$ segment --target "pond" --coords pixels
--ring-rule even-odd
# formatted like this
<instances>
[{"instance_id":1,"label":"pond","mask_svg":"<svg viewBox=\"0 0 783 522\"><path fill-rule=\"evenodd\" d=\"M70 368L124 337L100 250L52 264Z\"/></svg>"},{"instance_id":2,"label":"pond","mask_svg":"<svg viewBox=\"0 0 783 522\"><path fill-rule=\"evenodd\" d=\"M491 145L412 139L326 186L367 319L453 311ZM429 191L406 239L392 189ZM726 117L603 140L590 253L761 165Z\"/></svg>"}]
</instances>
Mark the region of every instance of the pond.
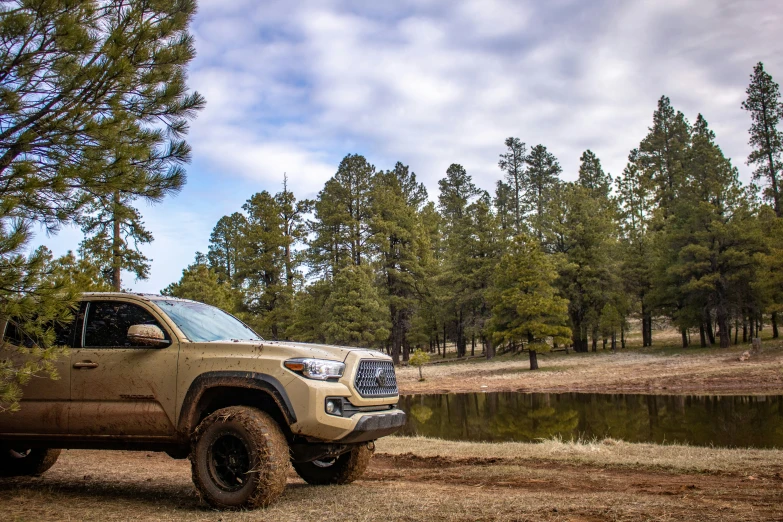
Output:
<instances>
[{"instance_id":1,"label":"pond","mask_svg":"<svg viewBox=\"0 0 783 522\"><path fill-rule=\"evenodd\" d=\"M684 443L701 446L783 448L783 396L677 396L632 394L546 393L494 392L401 396L399 406L408 413L408 423L398 434L412 436L416 435L463 441L514 441L527 442L560 435L563 439L609 437L631 442Z\"/></svg>"}]
</instances>

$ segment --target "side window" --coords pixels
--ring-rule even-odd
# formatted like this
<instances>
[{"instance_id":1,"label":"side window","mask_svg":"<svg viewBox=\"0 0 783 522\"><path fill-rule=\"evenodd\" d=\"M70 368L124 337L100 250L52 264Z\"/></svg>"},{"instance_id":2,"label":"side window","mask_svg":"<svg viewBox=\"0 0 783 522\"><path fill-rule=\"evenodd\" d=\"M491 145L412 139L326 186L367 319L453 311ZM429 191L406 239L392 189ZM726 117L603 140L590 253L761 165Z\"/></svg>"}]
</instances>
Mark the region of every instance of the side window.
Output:
<instances>
[{"instance_id":1,"label":"side window","mask_svg":"<svg viewBox=\"0 0 783 522\"><path fill-rule=\"evenodd\" d=\"M84 347L133 347L139 345L134 345L127 340L127 333L130 326L139 324L160 325L146 310L134 304L112 301L91 301L89 305L86 321L84 343Z\"/></svg>"},{"instance_id":2,"label":"side window","mask_svg":"<svg viewBox=\"0 0 783 522\"><path fill-rule=\"evenodd\" d=\"M3 339L6 342L16 346L23 346L31 349L36 344L33 338L22 332L14 319L7 321ZM61 346L72 346L74 329L74 323L71 321L67 323L55 322L52 326L55 334L54 345Z\"/></svg>"}]
</instances>

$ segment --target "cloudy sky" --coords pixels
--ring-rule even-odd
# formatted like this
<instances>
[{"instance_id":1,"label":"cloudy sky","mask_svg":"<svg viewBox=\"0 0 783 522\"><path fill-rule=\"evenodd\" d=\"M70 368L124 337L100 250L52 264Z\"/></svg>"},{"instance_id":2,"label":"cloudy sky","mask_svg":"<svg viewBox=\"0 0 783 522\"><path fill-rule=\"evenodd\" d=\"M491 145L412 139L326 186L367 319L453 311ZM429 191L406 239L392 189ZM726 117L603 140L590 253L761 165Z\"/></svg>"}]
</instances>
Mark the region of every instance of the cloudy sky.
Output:
<instances>
[{"instance_id":1,"label":"cloudy sky","mask_svg":"<svg viewBox=\"0 0 783 522\"><path fill-rule=\"evenodd\" d=\"M179 278L197 250L206 253L210 231L220 217L238 210L251 193L280 190L284 172L298 198L313 197L347 153L361 153L379 168L390 168L397 160L410 165L435 200L437 183L450 163L461 163L479 186L491 191L501 174L496 163L506 137L516 136L530 146L542 143L559 158L565 180L575 179L582 150L593 149L611 174L621 173L629 150L645 136L658 98L664 94L693 122L700 111L715 131L720 145L747 181L751 170L745 165L749 117L740 107L753 65L760 60L779 83L783 81L783 5L777 0L733 2L723 0L587 1L452 0L340 1L292 0L201 0L193 27L198 55L190 69L190 84L207 98L207 107L192 125L189 141L194 149L188 184L180 195L157 206L140 208L157 241L142 250L153 260L150 280L125 283L136 291L156 292ZM37 238L59 254L77 247L82 235L68 228L55 236Z\"/></svg>"}]
</instances>

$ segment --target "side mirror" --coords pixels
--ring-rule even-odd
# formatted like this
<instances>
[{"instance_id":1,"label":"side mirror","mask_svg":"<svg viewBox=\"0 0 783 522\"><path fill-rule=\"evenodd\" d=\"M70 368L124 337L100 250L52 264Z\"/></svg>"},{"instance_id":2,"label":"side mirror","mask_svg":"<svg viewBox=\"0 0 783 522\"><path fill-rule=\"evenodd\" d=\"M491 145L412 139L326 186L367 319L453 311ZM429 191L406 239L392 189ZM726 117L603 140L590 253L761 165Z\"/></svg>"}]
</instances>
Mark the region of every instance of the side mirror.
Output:
<instances>
[{"instance_id":1,"label":"side mirror","mask_svg":"<svg viewBox=\"0 0 783 522\"><path fill-rule=\"evenodd\" d=\"M134 344L143 346L162 347L168 346L171 342L165 338L165 335L161 328L156 325L148 325L140 324L130 326L127 333L127 339Z\"/></svg>"}]
</instances>

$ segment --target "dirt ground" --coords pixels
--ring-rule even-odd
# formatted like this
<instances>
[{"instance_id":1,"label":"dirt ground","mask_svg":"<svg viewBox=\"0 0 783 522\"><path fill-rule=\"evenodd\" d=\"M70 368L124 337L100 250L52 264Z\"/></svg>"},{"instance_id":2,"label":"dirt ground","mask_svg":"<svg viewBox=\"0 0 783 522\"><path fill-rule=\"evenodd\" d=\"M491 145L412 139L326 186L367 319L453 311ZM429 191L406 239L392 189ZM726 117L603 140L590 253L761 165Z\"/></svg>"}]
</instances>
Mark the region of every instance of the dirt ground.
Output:
<instances>
[{"instance_id":1,"label":"dirt ground","mask_svg":"<svg viewBox=\"0 0 783 522\"><path fill-rule=\"evenodd\" d=\"M541 444L478 444L392 437L379 441L378 450L365 477L350 486L309 487L291 472L287 491L278 503L267 509L250 512L215 512L199 501L190 480L189 461L172 459L161 453L128 452L64 451L58 463L42 477L25 479L0 479L0 512L5 520L207 520L240 521L254 520L447 521L466 520L535 521L742 520L783 520L783 450L735 450L630 444L610 440L585 444L548 441Z\"/></svg>"},{"instance_id":2,"label":"dirt ground","mask_svg":"<svg viewBox=\"0 0 783 522\"><path fill-rule=\"evenodd\" d=\"M559 352L538 355L539 371L529 371L528 354L508 355L488 361L479 358L458 362L425 365L423 369L424 381L420 383L417 368L403 367L397 370L401 394L491 391L637 393L672 394L783 394L783 341L765 340L762 354L742 362L737 359L744 351L751 349L749 345L733 346L727 349L713 348L675 349L671 348L635 349L613 353L599 349L597 353L580 354Z\"/></svg>"}]
</instances>

